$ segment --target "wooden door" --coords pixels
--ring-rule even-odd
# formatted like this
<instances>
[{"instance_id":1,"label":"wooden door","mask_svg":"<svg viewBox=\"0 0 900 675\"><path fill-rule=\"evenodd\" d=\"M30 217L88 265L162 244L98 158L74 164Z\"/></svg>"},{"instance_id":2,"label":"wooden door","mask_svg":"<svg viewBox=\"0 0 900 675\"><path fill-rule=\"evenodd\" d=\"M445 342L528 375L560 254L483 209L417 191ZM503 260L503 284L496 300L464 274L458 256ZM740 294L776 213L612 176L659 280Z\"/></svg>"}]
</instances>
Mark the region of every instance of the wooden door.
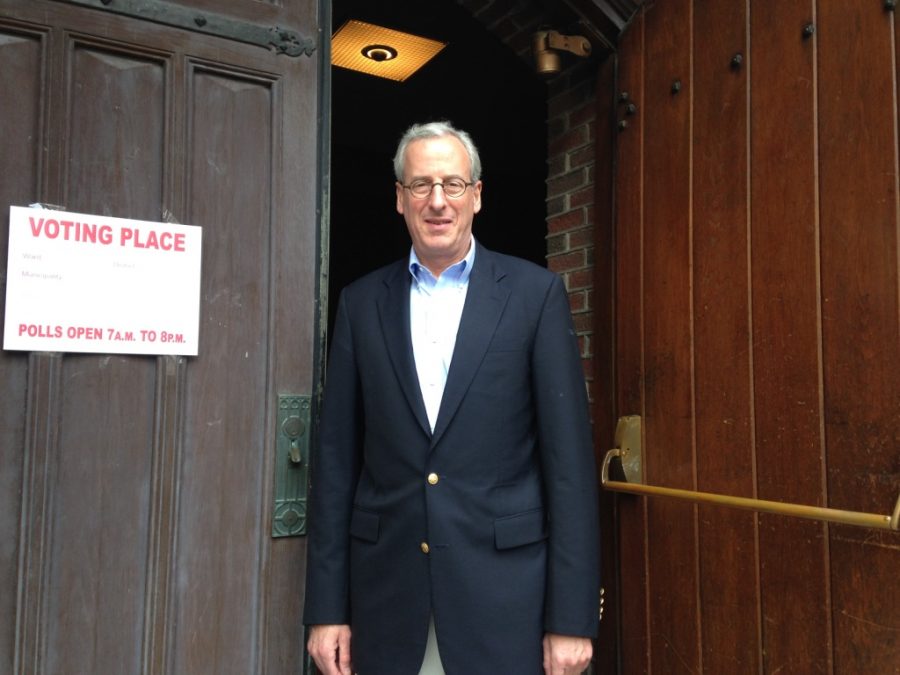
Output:
<instances>
[{"instance_id":1,"label":"wooden door","mask_svg":"<svg viewBox=\"0 0 900 675\"><path fill-rule=\"evenodd\" d=\"M615 220L616 320L616 405L619 415L641 414L644 428L644 480L646 484L890 515L900 492L900 227L898 223L897 22L883 4L835 0L772 2L666 0L646 8L622 37L617 84L637 107L617 135ZM621 673L821 673L850 675L900 673L900 533L621 494L618 498L618 605Z\"/></svg>"},{"instance_id":2,"label":"wooden door","mask_svg":"<svg viewBox=\"0 0 900 675\"><path fill-rule=\"evenodd\" d=\"M319 51L294 57L220 35L203 34L110 12L127 3L94 2L95 8L54 0L1 0L0 5L0 158L0 258L6 260L8 206L42 202L79 212L156 221L170 220L204 227L199 357L160 357L2 352L0 367L0 672L16 673L301 673L305 545L303 537L271 538L278 394L311 395L316 390L318 269ZM175 4L192 9L195 23L214 27L225 20L291 29L317 42L319 10L315 1L185 0Z\"/></svg>"}]
</instances>

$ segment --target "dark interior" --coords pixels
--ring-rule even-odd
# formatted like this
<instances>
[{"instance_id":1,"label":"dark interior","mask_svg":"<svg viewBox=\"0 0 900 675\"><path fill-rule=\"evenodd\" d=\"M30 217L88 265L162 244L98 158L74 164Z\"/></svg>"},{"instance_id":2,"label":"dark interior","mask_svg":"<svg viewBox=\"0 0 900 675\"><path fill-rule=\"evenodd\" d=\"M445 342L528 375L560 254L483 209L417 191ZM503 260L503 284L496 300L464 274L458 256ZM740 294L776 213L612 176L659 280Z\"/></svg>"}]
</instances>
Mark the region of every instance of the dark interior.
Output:
<instances>
[{"instance_id":1,"label":"dark interior","mask_svg":"<svg viewBox=\"0 0 900 675\"><path fill-rule=\"evenodd\" d=\"M480 150L483 167L483 207L472 228L477 239L488 248L522 257L543 265L545 261L546 85L526 63L452 0L432 0L426 3L407 0L385 3L337 0L333 4L332 33L351 18L447 42L448 46L409 79L401 83L340 68L332 67L331 123L332 127L329 294L332 313L336 307L337 295L346 284L366 272L407 255L410 243L402 217L396 212L392 160L398 139L411 123L444 119L469 132Z\"/></svg>"}]
</instances>

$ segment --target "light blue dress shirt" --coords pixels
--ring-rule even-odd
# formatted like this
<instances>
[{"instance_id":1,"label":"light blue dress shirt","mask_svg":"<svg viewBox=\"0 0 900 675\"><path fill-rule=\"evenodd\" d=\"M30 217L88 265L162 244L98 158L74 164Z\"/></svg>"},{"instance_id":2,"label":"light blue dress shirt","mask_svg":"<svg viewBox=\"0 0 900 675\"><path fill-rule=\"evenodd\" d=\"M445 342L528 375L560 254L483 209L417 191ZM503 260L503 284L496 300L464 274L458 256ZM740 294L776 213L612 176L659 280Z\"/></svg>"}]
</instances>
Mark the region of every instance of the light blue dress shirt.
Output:
<instances>
[{"instance_id":1,"label":"light blue dress shirt","mask_svg":"<svg viewBox=\"0 0 900 675\"><path fill-rule=\"evenodd\" d=\"M459 325L467 293L468 283L475 257L475 242L473 237L466 257L442 272L437 279L419 260L413 248L409 254L409 268L412 278L410 290L410 327L412 344L418 379L431 429L434 429L452 357Z\"/></svg>"}]
</instances>

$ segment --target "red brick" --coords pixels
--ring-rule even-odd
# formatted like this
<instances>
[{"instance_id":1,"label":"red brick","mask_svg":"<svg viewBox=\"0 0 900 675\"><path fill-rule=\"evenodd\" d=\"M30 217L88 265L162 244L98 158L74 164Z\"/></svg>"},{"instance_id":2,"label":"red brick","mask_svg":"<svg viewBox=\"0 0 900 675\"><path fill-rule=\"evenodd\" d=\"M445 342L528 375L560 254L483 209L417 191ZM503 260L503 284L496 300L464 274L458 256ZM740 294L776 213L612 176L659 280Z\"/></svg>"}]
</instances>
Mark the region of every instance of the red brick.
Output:
<instances>
[{"instance_id":1,"label":"red brick","mask_svg":"<svg viewBox=\"0 0 900 675\"><path fill-rule=\"evenodd\" d=\"M588 142L588 128L583 126L576 129L571 130L556 138L550 140L548 150L548 157L554 157L557 155L582 146Z\"/></svg>"},{"instance_id":2,"label":"red brick","mask_svg":"<svg viewBox=\"0 0 900 675\"><path fill-rule=\"evenodd\" d=\"M583 344L583 348L581 352L582 355L587 358L592 358L592 334L581 335L581 339Z\"/></svg>"},{"instance_id":3,"label":"red brick","mask_svg":"<svg viewBox=\"0 0 900 675\"><path fill-rule=\"evenodd\" d=\"M579 289L585 289L593 286L593 269L572 270L567 274L568 286L569 290Z\"/></svg>"},{"instance_id":4,"label":"red brick","mask_svg":"<svg viewBox=\"0 0 900 675\"><path fill-rule=\"evenodd\" d=\"M575 168L593 163L595 160L595 149L593 145L589 145L573 151L568 154L568 158L570 167Z\"/></svg>"},{"instance_id":5,"label":"red brick","mask_svg":"<svg viewBox=\"0 0 900 675\"><path fill-rule=\"evenodd\" d=\"M584 224L585 213L583 209L577 209L549 218L547 222L548 232L557 233L568 231L582 227Z\"/></svg>"},{"instance_id":6,"label":"red brick","mask_svg":"<svg viewBox=\"0 0 900 675\"><path fill-rule=\"evenodd\" d=\"M551 236L546 237L547 247L546 255L553 255L566 252L568 250L567 235L563 234Z\"/></svg>"},{"instance_id":7,"label":"red brick","mask_svg":"<svg viewBox=\"0 0 900 675\"><path fill-rule=\"evenodd\" d=\"M564 117L552 117L547 119L547 135L546 137L549 142L566 132L567 127L566 120Z\"/></svg>"},{"instance_id":8,"label":"red brick","mask_svg":"<svg viewBox=\"0 0 900 675\"><path fill-rule=\"evenodd\" d=\"M560 177L553 179L547 181L547 196L554 197L563 194L569 193L585 185L587 173L583 168L569 173Z\"/></svg>"},{"instance_id":9,"label":"red brick","mask_svg":"<svg viewBox=\"0 0 900 675\"><path fill-rule=\"evenodd\" d=\"M573 108L569 114L569 122L570 126L574 127L578 125L592 122L595 118L596 114L596 104L593 98L589 98L587 103L577 108Z\"/></svg>"},{"instance_id":10,"label":"red brick","mask_svg":"<svg viewBox=\"0 0 900 675\"><path fill-rule=\"evenodd\" d=\"M582 367L586 382L588 383L592 382L593 368L593 363L591 358L582 358Z\"/></svg>"},{"instance_id":11,"label":"red brick","mask_svg":"<svg viewBox=\"0 0 900 675\"><path fill-rule=\"evenodd\" d=\"M569 115L571 111L584 102L593 101L593 97L589 83L581 82L570 84L562 81L552 83L548 105L548 113L550 117L554 117L558 115Z\"/></svg>"},{"instance_id":12,"label":"red brick","mask_svg":"<svg viewBox=\"0 0 900 675\"><path fill-rule=\"evenodd\" d=\"M566 171L567 157L566 155L560 155L552 159L548 160L547 164L548 166L547 175L551 178L562 174Z\"/></svg>"},{"instance_id":13,"label":"red brick","mask_svg":"<svg viewBox=\"0 0 900 675\"><path fill-rule=\"evenodd\" d=\"M571 208L592 204L594 199L594 186L590 185L584 189L569 195L569 204Z\"/></svg>"},{"instance_id":14,"label":"red brick","mask_svg":"<svg viewBox=\"0 0 900 675\"><path fill-rule=\"evenodd\" d=\"M582 291L581 292L569 293L569 300L570 310L573 312L582 311L586 309L586 293Z\"/></svg>"},{"instance_id":15,"label":"red brick","mask_svg":"<svg viewBox=\"0 0 900 675\"><path fill-rule=\"evenodd\" d=\"M573 321L576 333L581 334L591 333L592 329L592 313L588 312L583 312L581 313L573 314Z\"/></svg>"},{"instance_id":16,"label":"red brick","mask_svg":"<svg viewBox=\"0 0 900 675\"><path fill-rule=\"evenodd\" d=\"M567 211L567 201L565 196L555 198L546 200L546 212L549 217L554 217Z\"/></svg>"},{"instance_id":17,"label":"red brick","mask_svg":"<svg viewBox=\"0 0 900 675\"><path fill-rule=\"evenodd\" d=\"M553 271L560 272L566 272L571 270L582 269L585 265L585 255L583 250L567 253L560 255L548 257L548 265Z\"/></svg>"},{"instance_id":18,"label":"red brick","mask_svg":"<svg viewBox=\"0 0 900 675\"><path fill-rule=\"evenodd\" d=\"M594 231L592 227L586 227L586 228L570 232L569 235L568 246L572 249L589 246L593 245Z\"/></svg>"}]
</instances>

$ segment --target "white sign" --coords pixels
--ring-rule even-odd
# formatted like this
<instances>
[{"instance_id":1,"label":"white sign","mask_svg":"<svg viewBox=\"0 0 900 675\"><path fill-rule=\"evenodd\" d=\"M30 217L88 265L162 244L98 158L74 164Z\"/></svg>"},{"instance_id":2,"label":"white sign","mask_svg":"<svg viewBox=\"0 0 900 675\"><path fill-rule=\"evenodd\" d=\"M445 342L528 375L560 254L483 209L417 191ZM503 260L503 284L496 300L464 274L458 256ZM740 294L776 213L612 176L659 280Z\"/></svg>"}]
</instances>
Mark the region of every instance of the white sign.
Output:
<instances>
[{"instance_id":1,"label":"white sign","mask_svg":"<svg viewBox=\"0 0 900 675\"><path fill-rule=\"evenodd\" d=\"M31 351L198 355L201 252L202 228L198 227L11 206L3 349Z\"/></svg>"}]
</instances>

